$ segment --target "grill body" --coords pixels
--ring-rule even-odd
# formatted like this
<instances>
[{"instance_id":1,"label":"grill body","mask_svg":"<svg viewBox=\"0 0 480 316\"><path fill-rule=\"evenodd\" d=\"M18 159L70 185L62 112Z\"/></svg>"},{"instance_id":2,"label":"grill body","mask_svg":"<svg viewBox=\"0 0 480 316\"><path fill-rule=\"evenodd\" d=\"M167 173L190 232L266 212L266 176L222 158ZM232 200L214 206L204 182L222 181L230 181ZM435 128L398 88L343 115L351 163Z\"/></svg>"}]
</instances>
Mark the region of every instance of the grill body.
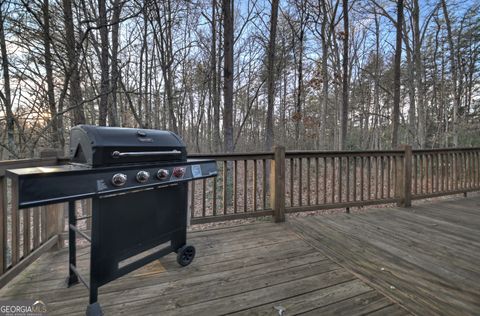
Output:
<instances>
[{"instance_id":1,"label":"grill body","mask_svg":"<svg viewBox=\"0 0 480 316\"><path fill-rule=\"evenodd\" d=\"M211 160L188 160L185 146L178 136L168 131L145 130L88 126L83 125L71 129L71 164L59 166L7 170L7 176L11 178L18 190L16 202L20 208L25 208L62 202L69 202L69 275L67 279L68 287L81 281L90 289L90 303L87 308L87 315L103 315L97 299L99 287L172 252L177 252L177 260L182 266L190 264L196 249L186 244L188 197L188 181L216 176L217 172L216 162ZM90 271L90 282L80 275L76 267L76 239L79 235L91 242ZM75 201L84 198L92 198L92 219L91 236L86 235L77 228L76 206Z\"/></svg>"}]
</instances>

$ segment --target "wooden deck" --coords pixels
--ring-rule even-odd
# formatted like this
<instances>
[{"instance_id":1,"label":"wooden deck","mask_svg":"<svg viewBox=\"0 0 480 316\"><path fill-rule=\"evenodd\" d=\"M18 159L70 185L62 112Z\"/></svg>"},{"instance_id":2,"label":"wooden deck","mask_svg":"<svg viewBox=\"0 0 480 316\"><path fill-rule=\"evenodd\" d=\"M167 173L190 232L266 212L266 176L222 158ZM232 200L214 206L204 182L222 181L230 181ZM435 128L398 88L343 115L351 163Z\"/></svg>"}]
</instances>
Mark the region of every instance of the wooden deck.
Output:
<instances>
[{"instance_id":1,"label":"wooden deck","mask_svg":"<svg viewBox=\"0 0 480 316\"><path fill-rule=\"evenodd\" d=\"M375 288L417 315L480 315L480 195L475 197L454 199L430 204L421 204L409 209L401 208L380 209L361 214L340 214L329 216L290 219L289 225L311 245Z\"/></svg>"},{"instance_id":2,"label":"wooden deck","mask_svg":"<svg viewBox=\"0 0 480 316\"><path fill-rule=\"evenodd\" d=\"M106 315L126 314L131 315L279 315L275 307L281 306L286 309L284 315L406 315L411 313L419 315L480 315L480 196L429 204L420 204L410 209L393 208L372 210L355 214L342 214L288 218L286 224L260 223L191 233L188 241L197 247L197 256L192 265L182 269L178 266L173 254L100 288L99 300ZM0 291L0 298L28 298L41 299L46 303L51 315L83 315L88 301L88 291L80 284L67 289L64 282L67 273L68 249L46 253ZM77 253L80 271L87 275L88 251L84 248Z\"/></svg>"}]
</instances>

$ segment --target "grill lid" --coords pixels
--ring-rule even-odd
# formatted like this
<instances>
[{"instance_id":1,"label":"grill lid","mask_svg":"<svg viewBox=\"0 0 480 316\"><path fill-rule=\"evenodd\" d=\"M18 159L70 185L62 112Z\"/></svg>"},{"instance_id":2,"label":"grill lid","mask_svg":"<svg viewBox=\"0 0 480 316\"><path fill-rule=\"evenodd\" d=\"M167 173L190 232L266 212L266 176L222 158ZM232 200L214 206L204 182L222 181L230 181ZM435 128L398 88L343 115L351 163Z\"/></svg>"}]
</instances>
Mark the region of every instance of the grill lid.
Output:
<instances>
[{"instance_id":1,"label":"grill lid","mask_svg":"<svg viewBox=\"0 0 480 316\"><path fill-rule=\"evenodd\" d=\"M90 125L79 125L71 128L70 143L70 154L72 162L85 164L95 167L101 167L115 165L137 163L170 161L174 162L185 161L187 156L185 144L176 134L168 131L145 129L94 126Z\"/></svg>"}]
</instances>

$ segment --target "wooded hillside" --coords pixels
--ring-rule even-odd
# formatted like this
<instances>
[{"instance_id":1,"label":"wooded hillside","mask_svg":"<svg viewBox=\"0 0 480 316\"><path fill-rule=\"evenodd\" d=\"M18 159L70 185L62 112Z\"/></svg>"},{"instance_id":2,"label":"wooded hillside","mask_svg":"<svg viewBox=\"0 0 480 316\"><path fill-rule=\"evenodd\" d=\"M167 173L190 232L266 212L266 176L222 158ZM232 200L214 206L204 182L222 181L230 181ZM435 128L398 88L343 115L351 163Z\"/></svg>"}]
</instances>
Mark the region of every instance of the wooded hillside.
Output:
<instances>
[{"instance_id":1,"label":"wooded hillside","mask_svg":"<svg viewBox=\"0 0 480 316\"><path fill-rule=\"evenodd\" d=\"M56 148L65 152L70 127L79 124L91 124L173 130L184 138L190 152L254 151L269 149L276 142L291 149L390 149L400 143L409 143L418 148L480 145L480 5L478 1L416 0L272 0L146 1L134 0L0 0L0 43L1 65L0 94L0 160L34 156L42 148Z\"/></svg>"}]
</instances>

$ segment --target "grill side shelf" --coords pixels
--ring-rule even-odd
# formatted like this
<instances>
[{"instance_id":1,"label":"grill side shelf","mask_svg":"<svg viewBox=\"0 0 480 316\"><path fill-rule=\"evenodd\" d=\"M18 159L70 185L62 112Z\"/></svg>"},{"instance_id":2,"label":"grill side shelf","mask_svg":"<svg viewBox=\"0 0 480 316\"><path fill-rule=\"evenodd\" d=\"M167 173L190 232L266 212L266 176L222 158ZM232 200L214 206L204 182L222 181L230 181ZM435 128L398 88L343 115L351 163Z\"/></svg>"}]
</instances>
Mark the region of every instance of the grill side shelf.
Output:
<instances>
[{"instance_id":1,"label":"grill side shelf","mask_svg":"<svg viewBox=\"0 0 480 316\"><path fill-rule=\"evenodd\" d=\"M33 170L27 168L8 170L5 175L18 183L18 208L26 208L106 195L121 193L126 193L130 191L173 185L184 182L216 176L217 172L217 163L212 160L191 160L172 164L153 164L111 168L80 168L74 171L70 169L66 170L60 168L56 171L49 168ZM128 177L125 185L118 187L112 184L111 179L115 173L123 173ZM148 171L151 176L147 182L139 183L136 179L137 171ZM168 169L170 177L161 180L157 178L156 174L159 169ZM180 173L174 171L178 169L183 169L183 174L177 177Z\"/></svg>"}]
</instances>

